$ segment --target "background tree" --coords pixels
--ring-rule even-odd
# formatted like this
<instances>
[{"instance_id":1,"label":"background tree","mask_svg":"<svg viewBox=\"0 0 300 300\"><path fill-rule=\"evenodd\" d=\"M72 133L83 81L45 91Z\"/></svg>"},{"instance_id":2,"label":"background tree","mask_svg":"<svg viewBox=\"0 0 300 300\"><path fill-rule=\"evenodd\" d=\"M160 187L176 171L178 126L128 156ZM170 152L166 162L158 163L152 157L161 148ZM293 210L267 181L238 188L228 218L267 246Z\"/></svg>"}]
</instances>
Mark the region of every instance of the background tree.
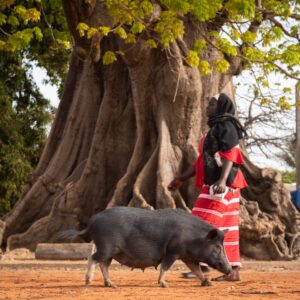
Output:
<instances>
[{"instance_id":1,"label":"background tree","mask_svg":"<svg viewBox=\"0 0 300 300\"><path fill-rule=\"evenodd\" d=\"M47 128L52 118L52 114L51 107L48 101L41 95L28 72L29 66L22 61L21 56L16 53L13 55L8 54L0 57L0 105L1 109L0 128L0 214L8 213L20 196L23 187L28 179L28 175L37 164L45 142Z\"/></svg>"},{"instance_id":2,"label":"background tree","mask_svg":"<svg viewBox=\"0 0 300 300\"><path fill-rule=\"evenodd\" d=\"M60 35L65 37L69 35L59 30L67 25L62 13L61 4L55 6L55 0L48 4L46 10L36 1L28 1L33 7L27 10L21 4L25 1L2 1L0 5L0 33L1 37L0 44L0 99L1 103L0 134L0 216L8 212L20 197L22 190L28 179L28 175L37 164L46 140L47 128L53 119L54 109L40 92L31 75L33 64L45 67L52 83L61 86L62 77L66 75L68 57L70 52L61 47L57 47ZM55 29L51 28L48 22L39 22L41 12L46 18L51 20ZM39 6L39 12L34 8ZM57 36L56 40L53 35Z\"/></svg>"},{"instance_id":3,"label":"background tree","mask_svg":"<svg viewBox=\"0 0 300 300\"><path fill-rule=\"evenodd\" d=\"M5 217L6 228L3 241L10 249L23 246L34 249L39 241L59 241L59 233L69 227L84 227L91 215L108 207L126 205L148 209L171 207L180 207L187 210L193 205L197 192L191 180L177 193L170 193L166 186L175 175L194 161L197 155L197 146L201 132L205 131L206 123L204 109L209 97L223 90L233 98L232 76L238 75L244 69L258 63L266 74L276 69L293 78L299 76L295 67L299 62L299 39L297 26L284 27L288 20L299 20L299 1L198 0L158 1L77 0L62 2L72 38L70 42L72 52L68 75L65 81L60 104L45 148L31 179L22 196L9 215ZM245 191L242 209L241 246L244 254L261 258L288 258L295 254L299 243L299 214L290 202L288 193L282 185L280 175L272 170L262 170L256 167L246 158L245 171L251 187ZM45 2L28 2L41 8L34 11L24 7L18 17L26 22L26 16L44 11ZM10 15L16 1L3 1L4 14ZM9 33L2 43L3 50L15 43ZM272 47L272 40L284 38L281 46Z\"/></svg>"},{"instance_id":4,"label":"background tree","mask_svg":"<svg viewBox=\"0 0 300 300\"><path fill-rule=\"evenodd\" d=\"M252 77L251 74L247 74L247 77L243 75L239 80L236 97L239 115L240 120L247 130L248 137L245 141L245 146L248 153L255 156L264 157L270 160L274 159L278 166L278 158L286 166L295 169L295 106L290 104L294 102L294 96L291 88L279 82L269 82L262 76L253 75L255 84L248 84ZM286 104L286 99L290 100Z\"/></svg>"}]
</instances>

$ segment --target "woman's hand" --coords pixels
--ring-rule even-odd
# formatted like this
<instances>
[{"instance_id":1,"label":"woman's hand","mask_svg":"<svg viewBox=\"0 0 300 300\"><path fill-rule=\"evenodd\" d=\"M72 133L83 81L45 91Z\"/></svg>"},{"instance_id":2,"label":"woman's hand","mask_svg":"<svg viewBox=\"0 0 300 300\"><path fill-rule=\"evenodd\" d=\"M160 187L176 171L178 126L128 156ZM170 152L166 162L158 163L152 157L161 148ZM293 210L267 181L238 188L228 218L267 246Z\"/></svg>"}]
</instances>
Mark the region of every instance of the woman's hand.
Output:
<instances>
[{"instance_id":1,"label":"woman's hand","mask_svg":"<svg viewBox=\"0 0 300 300\"><path fill-rule=\"evenodd\" d=\"M174 191L181 187L184 181L195 175L196 171L195 166L193 165L191 165L183 174L174 179L169 183L168 187L167 187L169 191Z\"/></svg>"},{"instance_id":2,"label":"woman's hand","mask_svg":"<svg viewBox=\"0 0 300 300\"><path fill-rule=\"evenodd\" d=\"M168 188L169 191L174 191L181 187L183 183L183 181L179 179L176 179L175 177L175 179L171 181L167 188Z\"/></svg>"},{"instance_id":3,"label":"woman's hand","mask_svg":"<svg viewBox=\"0 0 300 300\"><path fill-rule=\"evenodd\" d=\"M226 180L224 179L219 179L219 180L215 182L213 189L214 190L214 194L221 194L225 192L226 188Z\"/></svg>"},{"instance_id":4,"label":"woman's hand","mask_svg":"<svg viewBox=\"0 0 300 300\"><path fill-rule=\"evenodd\" d=\"M214 192L214 194L221 194L225 192L226 190L226 182L230 172L233 165L233 162L229 160L222 158L222 169L220 179L216 181L213 188Z\"/></svg>"}]
</instances>

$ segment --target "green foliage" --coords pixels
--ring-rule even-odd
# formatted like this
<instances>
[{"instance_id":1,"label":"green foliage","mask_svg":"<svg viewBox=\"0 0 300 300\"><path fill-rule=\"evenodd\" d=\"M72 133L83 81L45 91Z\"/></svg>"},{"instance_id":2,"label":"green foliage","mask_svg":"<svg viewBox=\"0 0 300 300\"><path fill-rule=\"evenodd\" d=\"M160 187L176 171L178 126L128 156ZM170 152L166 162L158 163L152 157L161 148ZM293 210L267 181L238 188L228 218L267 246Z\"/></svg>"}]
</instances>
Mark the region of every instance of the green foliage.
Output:
<instances>
[{"instance_id":1,"label":"green foliage","mask_svg":"<svg viewBox=\"0 0 300 300\"><path fill-rule=\"evenodd\" d=\"M292 106L288 101L287 97L285 96L281 96L283 97L280 97L276 104L280 109L285 110L291 110Z\"/></svg>"},{"instance_id":2,"label":"green foliage","mask_svg":"<svg viewBox=\"0 0 300 300\"><path fill-rule=\"evenodd\" d=\"M161 43L165 48L169 46L169 44L174 42L175 40L176 39L182 36L184 32L184 28L183 23L182 21L178 19L176 13L171 11L163 11L160 18L155 27L155 30L159 32L161 34L160 41Z\"/></svg>"},{"instance_id":3,"label":"green foliage","mask_svg":"<svg viewBox=\"0 0 300 300\"><path fill-rule=\"evenodd\" d=\"M29 74L29 66L24 64L20 55L13 55L9 54L0 58L0 108L1 112L0 125L0 214L8 212L12 207L19 197L23 187L27 180L29 174L37 163L46 138L46 127L52 119L53 113L48 101L40 94L37 88L32 82L32 78Z\"/></svg>"},{"instance_id":4,"label":"green foliage","mask_svg":"<svg viewBox=\"0 0 300 300\"><path fill-rule=\"evenodd\" d=\"M123 39L126 39L127 38L127 34L124 28L120 26L121 27L117 27L114 31L115 35L116 34Z\"/></svg>"},{"instance_id":5,"label":"green foliage","mask_svg":"<svg viewBox=\"0 0 300 300\"><path fill-rule=\"evenodd\" d=\"M265 105L270 103L270 99L266 98L262 98L260 101L260 103L261 105Z\"/></svg>"},{"instance_id":6,"label":"green foliage","mask_svg":"<svg viewBox=\"0 0 300 300\"><path fill-rule=\"evenodd\" d=\"M99 29L101 33L105 36L107 36L110 31L110 27L106 26L100 26Z\"/></svg>"},{"instance_id":7,"label":"green foliage","mask_svg":"<svg viewBox=\"0 0 300 300\"><path fill-rule=\"evenodd\" d=\"M250 19L254 17L255 5L255 1L253 0L228 0L230 1L226 1L225 7L229 12L230 16L234 19L238 21L240 20L240 16L242 16Z\"/></svg>"},{"instance_id":8,"label":"green foliage","mask_svg":"<svg viewBox=\"0 0 300 300\"><path fill-rule=\"evenodd\" d=\"M300 46L299 44L297 45L291 45L289 46L282 52L281 57L281 61L289 65L290 66L296 66L300 65Z\"/></svg>"},{"instance_id":9,"label":"green foliage","mask_svg":"<svg viewBox=\"0 0 300 300\"><path fill-rule=\"evenodd\" d=\"M145 28L145 25L138 21L134 21L132 26L131 27L131 31L133 34L137 34L142 32Z\"/></svg>"},{"instance_id":10,"label":"green foliage","mask_svg":"<svg viewBox=\"0 0 300 300\"><path fill-rule=\"evenodd\" d=\"M237 48L230 44L230 43L227 39L223 38L218 38L217 41L217 45L221 52L228 55L229 56L233 56L233 57L237 55Z\"/></svg>"},{"instance_id":11,"label":"green foliage","mask_svg":"<svg viewBox=\"0 0 300 300\"><path fill-rule=\"evenodd\" d=\"M161 3L165 5L171 10L178 13L184 14L191 13L201 22L206 21L215 17L216 13L222 8L222 0L212 0L214 1L206 0L191 0L187 1L177 0L162 0Z\"/></svg>"},{"instance_id":12,"label":"green foliage","mask_svg":"<svg viewBox=\"0 0 300 300\"><path fill-rule=\"evenodd\" d=\"M142 0L104 0L107 9L114 21L113 27L103 24L97 28L91 26L81 20L76 26L80 36L91 40L97 33L104 36L112 33L124 40L126 44L136 43L137 40L143 40L149 47L154 48L161 46L167 48L178 39L183 37L185 30L183 19L186 15L193 16L194 20L212 23L223 14L225 16L222 28L206 33L200 38L193 41L194 47L188 50L197 52L199 56L198 61L193 52L189 52L185 60L194 67L198 65L201 69L202 74L209 73L207 66L200 66L201 55L207 48L209 44L213 44L225 58L239 56L244 60L244 68L260 64L266 74L278 70L277 65L284 65L289 73L294 77L300 75L299 71L293 67L299 64L299 45L290 41L279 44L288 32L294 38L299 37L299 25L286 22L291 15L299 12L299 2L291 1L267 0L261 2L261 8L255 9L256 0L164 0L158 1ZM8 36L0 39L0 49L12 51L23 49L40 40L48 33L45 27L38 31L39 25L34 29L33 24L37 21L40 25L43 11L49 23L56 21L52 31L56 40L56 45L66 49L70 48L71 40L67 33L65 21L61 11L61 4L57 1L35 1L31 0L26 5L21 1L5 1L1 4L0 25L16 27L15 31ZM276 17L279 23L272 27L268 21L264 21L265 15L262 10L267 11L272 18ZM210 61L209 64L215 65L215 69L223 72L226 68L224 63ZM242 53L238 53L235 41L243 44ZM153 14L155 5L160 5L163 9L158 13ZM253 30L250 25L255 20L263 24L257 23L258 29ZM225 37L221 31L228 26L230 31ZM49 9L60 13L58 14L45 11ZM92 1L83 1L88 4ZM58 33L56 27L60 27Z\"/></svg>"},{"instance_id":13,"label":"green foliage","mask_svg":"<svg viewBox=\"0 0 300 300\"><path fill-rule=\"evenodd\" d=\"M107 36L111 30L111 28L107 26L101 26L98 28L90 27L85 23L81 22L77 25L76 29L78 30L80 37L82 37L86 36L88 38L86 39L91 39L95 34L100 33L104 36ZM118 27L118 32L116 28L115 33L119 34L121 29L119 28Z\"/></svg>"},{"instance_id":14,"label":"green foliage","mask_svg":"<svg viewBox=\"0 0 300 300\"><path fill-rule=\"evenodd\" d=\"M241 36L241 40L245 43L254 43L257 37L258 36L254 33L250 31L248 31L244 32Z\"/></svg>"},{"instance_id":15,"label":"green foliage","mask_svg":"<svg viewBox=\"0 0 300 300\"><path fill-rule=\"evenodd\" d=\"M21 18L25 25L29 23L30 21L35 22L39 21L40 19L40 12L35 8L30 8L26 9L23 5L16 5L14 9L16 14Z\"/></svg>"},{"instance_id":16,"label":"green foliage","mask_svg":"<svg viewBox=\"0 0 300 300\"><path fill-rule=\"evenodd\" d=\"M128 33L127 36L126 40L125 38L125 43L127 44L136 43L136 36L134 34L130 33Z\"/></svg>"},{"instance_id":17,"label":"green foliage","mask_svg":"<svg viewBox=\"0 0 300 300\"><path fill-rule=\"evenodd\" d=\"M237 29L233 28L231 28L231 31L230 36L233 41L237 41L240 37L240 33Z\"/></svg>"},{"instance_id":18,"label":"green foliage","mask_svg":"<svg viewBox=\"0 0 300 300\"><path fill-rule=\"evenodd\" d=\"M200 60L196 51L189 51L188 55L186 59L187 63L192 66L194 67L198 67L199 66L199 62Z\"/></svg>"},{"instance_id":19,"label":"green foliage","mask_svg":"<svg viewBox=\"0 0 300 300\"><path fill-rule=\"evenodd\" d=\"M289 1L283 0L285 1L279 0L267 0L269 1L264 1L264 6L267 10L274 11L279 14L285 16L283 17L288 17L290 14L290 4L294 4L295 1Z\"/></svg>"},{"instance_id":20,"label":"green foliage","mask_svg":"<svg viewBox=\"0 0 300 300\"><path fill-rule=\"evenodd\" d=\"M229 65L228 61L224 60L216 59L214 62L215 70L220 73L224 73L228 70L230 65Z\"/></svg>"},{"instance_id":21,"label":"green foliage","mask_svg":"<svg viewBox=\"0 0 300 300\"><path fill-rule=\"evenodd\" d=\"M194 51L198 52L196 53L201 53L203 50L207 49L207 45L205 40L201 39L202 40L196 40L194 44Z\"/></svg>"},{"instance_id":22,"label":"green foliage","mask_svg":"<svg viewBox=\"0 0 300 300\"><path fill-rule=\"evenodd\" d=\"M242 53L244 56L244 57L249 59L250 60L257 61L255 62L259 61L263 62L265 57L265 55L264 51L262 51L254 47L250 46L247 46L242 49Z\"/></svg>"},{"instance_id":23,"label":"green foliage","mask_svg":"<svg viewBox=\"0 0 300 300\"><path fill-rule=\"evenodd\" d=\"M282 172L282 179L284 183L295 183L296 181L296 170L292 170L294 171L288 171Z\"/></svg>"},{"instance_id":24,"label":"green foliage","mask_svg":"<svg viewBox=\"0 0 300 300\"><path fill-rule=\"evenodd\" d=\"M146 40L148 41L146 42L149 47L152 48L157 48L157 43L152 39L148 39L150 40Z\"/></svg>"},{"instance_id":25,"label":"green foliage","mask_svg":"<svg viewBox=\"0 0 300 300\"><path fill-rule=\"evenodd\" d=\"M212 73L212 71L211 71L209 62L205 61L206 60L201 60L199 63L199 69L201 74L203 75L207 75Z\"/></svg>"},{"instance_id":26,"label":"green foliage","mask_svg":"<svg viewBox=\"0 0 300 300\"><path fill-rule=\"evenodd\" d=\"M40 21L40 12L34 7L26 9L23 5L15 5L12 11L7 9L0 13L0 25L5 25L5 29L3 31L5 32L10 31L5 35L7 36L6 40L2 40L2 44L0 50L4 50L13 52L17 50L26 48L35 37L39 42L42 38L42 34L41 29L35 26L29 27L23 29L22 26L26 26L30 23L34 23Z\"/></svg>"},{"instance_id":27,"label":"green foliage","mask_svg":"<svg viewBox=\"0 0 300 300\"><path fill-rule=\"evenodd\" d=\"M53 112L48 100L41 95L31 76L31 62L45 68L52 83L60 85L66 74L70 51L66 49L70 46L70 37L60 1L41 1L31 0L25 1L0 1L0 107L1 111L0 126L0 214L8 212L20 196L24 185L28 179L28 175L37 164L46 138L47 127L52 119Z\"/></svg>"},{"instance_id":28,"label":"green foliage","mask_svg":"<svg viewBox=\"0 0 300 300\"><path fill-rule=\"evenodd\" d=\"M106 51L104 55L103 56L103 64L106 65L112 64L113 62L117 60L115 53L111 51Z\"/></svg>"},{"instance_id":29,"label":"green foliage","mask_svg":"<svg viewBox=\"0 0 300 300\"><path fill-rule=\"evenodd\" d=\"M85 35L88 30L89 30L89 26L86 24L82 22L78 23L78 24L76 28L78 30L80 37L86 36Z\"/></svg>"},{"instance_id":30,"label":"green foliage","mask_svg":"<svg viewBox=\"0 0 300 300\"><path fill-rule=\"evenodd\" d=\"M0 8L0 51L9 52L21 52L24 59L34 61L40 66L45 68L52 83L61 85L67 71L67 65L70 53L70 48L72 41L64 14L61 1L51 0L31 0L25 1L17 0L1 1Z\"/></svg>"}]
</instances>

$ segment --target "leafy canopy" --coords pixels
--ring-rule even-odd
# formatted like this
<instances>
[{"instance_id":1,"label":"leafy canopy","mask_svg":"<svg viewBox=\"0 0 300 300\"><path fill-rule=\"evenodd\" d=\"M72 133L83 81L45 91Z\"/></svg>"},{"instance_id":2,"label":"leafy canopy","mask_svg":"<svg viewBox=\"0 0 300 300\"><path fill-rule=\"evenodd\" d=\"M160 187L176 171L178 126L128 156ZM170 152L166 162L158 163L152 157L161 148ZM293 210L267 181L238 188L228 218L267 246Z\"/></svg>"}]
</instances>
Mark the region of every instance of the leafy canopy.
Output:
<instances>
[{"instance_id":1,"label":"leafy canopy","mask_svg":"<svg viewBox=\"0 0 300 300\"><path fill-rule=\"evenodd\" d=\"M67 70L67 63L70 51L64 47L65 41L70 37L60 1L0 1L0 107L1 111L0 124L0 215L9 211L20 196L23 186L28 180L28 175L37 164L46 139L48 127L53 118L53 110L49 101L42 96L32 77L31 72L33 63L45 68L52 83L60 85ZM47 2L47 6L43 5Z\"/></svg>"},{"instance_id":2,"label":"leafy canopy","mask_svg":"<svg viewBox=\"0 0 300 300\"><path fill-rule=\"evenodd\" d=\"M34 83L29 71L30 65L23 63L20 55L16 53L0 57L0 108L1 112L0 125L0 215L9 211L12 207L19 197L23 186L28 180L28 175L36 165L40 156L46 137L46 127L52 119L53 114L48 100L43 97Z\"/></svg>"},{"instance_id":3,"label":"leafy canopy","mask_svg":"<svg viewBox=\"0 0 300 300\"><path fill-rule=\"evenodd\" d=\"M158 1L142 0L105 0L106 7L114 21L112 27L105 23L98 28L92 27L82 21L76 26L81 37L92 38L96 33L104 36L115 34L127 43L135 43L139 40L144 40L149 47L157 47L168 48L170 44L183 37L187 17L194 19L199 25L207 24L200 37L194 39L194 45L188 52L185 58L186 63L193 67L198 67L201 74L206 75L215 71L223 73L230 71L230 66L234 60L241 59L244 69L250 69L259 66L262 76L266 77L273 72L281 72L286 76L298 80L300 76L300 35L299 31L300 9L300 0L294 0L211 0L164 0ZM201 59L208 47L218 50L220 57L212 61ZM102 56L104 64L109 64L114 62L118 53L113 54L113 50ZM282 98L278 105L285 109L289 109L292 105Z\"/></svg>"},{"instance_id":4,"label":"leafy canopy","mask_svg":"<svg viewBox=\"0 0 300 300\"><path fill-rule=\"evenodd\" d=\"M244 69L252 70L259 66L261 73L257 80L258 85L267 82L268 75L274 72L282 72L285 76L298 80L300 76L300 28L299 24L300 16L300 0L158 0L102 0L113 22L94 27L78 17L76 28L77 32L81 39L92 40L95 35L104 37L114 35L128 44L143 42L149 47L167 49L170 45L183 37L185 33L185 27L189 19L201 26L200 36L196 36L184 59L187 64L198 69L203 76L215 72L225 73L230 72L230 68L234 61L241 61ZM29 0L25 1L11 0L3 0L0 4L0 51L13 53L18 52L26 53L26 59L37 62L39 66L45 67L52 83L60 84L67 70L67 63L70 51L75 45L73 37L70 33L66 21L61 2L56 0ZM123 50L109 49L100 56L105 65L115 62L117 57L125 54ZM213 61L205 59L205 54L208 49L216 49L220 55ZM286 96L277 101L277 105L283 109L291 109L292 105ZM95 4L95 0L82 0L78 7L86 6ZM271 99L264 98L262 94L262 105L266 104ZM70 5L66 0L66 5Z\"/></svg>"},{"instance_id":5,"label":"leafy canopy","mask_svg":"<svg viewBox=\"0 0 300 300\"><path fill-rule=\"evenodd\" d=\"M246 68L255 64L260 64L266 74L279 70L287 75L295 78L299 77L299 69L294 68L300 64L299 23L300 0L294 0L198 0L104 0L107 9L114 21L112 26L103 24L97 28L93 27L82 21L78 21L77 28L80 36L90 39L96 34L104 35L115 34L127 43L134 43L139 39L145 39L146 44L150 47L155 48L159 45L165 48L183 36L185 31L184 18L191 15L200 25L205 22L210 25L201 38L194 41L194 46L188 53L185 59L187 63L194 67L199 67L201 73L207 74L213 71L224 72L228 71L230 64L230 58L238 57L244 60ZM57 45L66 48L72 47L72 40L67 31L60 1L45 1L39 0L23 1L5 0L0 3L0 24L3 35L0 41L0 50L14 51L28 47L33 41L38 42L45 38L52 37ZM206 64L201 61L201 55L208 45L219 50L221 57L217 61ZM109 49L110 53L102 55L103 62L107 64L112 63L117 53L113 55ZM88 5L95 1L89 0L82 0L84 4ZM42 17L44 21L40 22Z\"/></svg>"},{"instance_id":6,"label":"leafy canopy","mask_svg":"<svg viewBox=\"0 0 300 300\"><path fill-rule=\"evenodd\" d=\"M20 53L21 56L28 61L34 61L39 66L45 68L52 83L61 85L67 71L67 65L72 45L71 37L63 10L61 1L53 0L28 0L24 1L18 0L2 0L0 3L0 52L5 53Z\"/></svg>"},{"instance_id":7,"label":"leafy canopy","mask_svg":"<svg viewBox=\"0 0 300 300\"><path fill-rule=\"evenodd\" d=\"M104 37L113 35L128 44L143 42L150 48L159 48L167 50L169 46L184 37L186 25L191 21L202 29L183 58L187 64L198 69L203 76L216 72L230 72L230 67L237 61L241 61L243 69L260 68L261 73L256 83L267 86L267 76L273 72L280 72L289 78L299 79L300 51L299 36L300 0L103 0L113 22L94 27L85 19L79 17L76 26L76 31L82 40L90 41L97 35ZM53 0L1 0L0 5L0 42L1 68L8 68L11 57L15 57L14 68L9 70L19 81L30 83L28 62L33 62L46 69L52 83L61 85L67 71L67 64L71 51L75 46L74 32L71 34L68 28L61 1ZM25 106L19 106L22 101L21 85L17 84L15 90L8 88L5 71L0 79L2 103L4 116L1 120L2 134L1 154L6 160L2 159L0 176L8 172L2 165L10 165L22 161L24 173L32 166L30 155L24 161L20 158L29 148L24 143L29 137L26 132L21 137L19 127L27 122L28 128L34 128L32 120L26 120L30 111L43 107L40 113L43 115L47 109L45 104L41 104L42 98L33 84L28 90L27 100L32 94L36 95L35 106L29 100ZM100 55L104 64L114 63L119 55L124 55L126 51L110 49ZM220 55L213 61L204 58L207 49L215 49ZM283 109L291 109L288 98L284 96L277 101L277 106ZM80 7L89 6L93 7L95 0L75 1ZM267 104L270 100L261 96L261 105ZM65 1L65 5L75 5L73 1ZM20 114L19 107L23 107L25 113ZM15 128L7 125L11 123L17 124ZM6 135L11 138L4 143ZM19 151L17 156L13 150ZM18 121L22 114L22 121Z\"/></svg>"}]
</instances>

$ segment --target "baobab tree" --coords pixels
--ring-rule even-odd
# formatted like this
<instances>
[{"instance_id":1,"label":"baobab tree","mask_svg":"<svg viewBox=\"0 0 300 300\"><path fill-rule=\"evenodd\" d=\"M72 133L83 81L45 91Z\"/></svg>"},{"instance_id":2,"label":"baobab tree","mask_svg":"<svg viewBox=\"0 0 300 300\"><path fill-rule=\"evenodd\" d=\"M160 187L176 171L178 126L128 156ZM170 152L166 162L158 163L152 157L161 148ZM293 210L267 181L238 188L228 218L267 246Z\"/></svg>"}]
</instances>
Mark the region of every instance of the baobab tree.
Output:
<instances>
[{"instance_id":1,"label":"baobab tree","mask_svg":"<svg viewBox=\"0 0 300 300\"><path fill-rule=\"evenodd\" d=\"M179 192L171 193L166 188L171 179L193 162L197 156L197 145L202 133L206 130L205 106L211 96L222 91L234 98L232 78L254 64L259 65L267 73L277 70L292 78L299 78L293 67L299 63L299 38L297 26L287 25L299 20L299 2L270 0L262 1L228 0L177 1L78 0L62 2L70 33L72 53L60 103L49 137L39 162L15 207L3 220L6 225L2 243L10 248L25 247L34 250L38 242L60 242L60 232L66 229L84 227L92 214L113 206L134 206L146 209L179 208L190 210L198 194L192 180L186 183ZM299 243L300 215L290 202L289 193L284 188L279 174L271 169L261 169L252 164L245 153L245 164L243 168L250 186L243 194L241 213L241 249L244 254L258 258L290 258L297 254ZM35 10L46 15L42 0ZM9 46L9 36L1 47ZM281 45L272 47L274 39Z\"/></svg>"}]
</instances>

